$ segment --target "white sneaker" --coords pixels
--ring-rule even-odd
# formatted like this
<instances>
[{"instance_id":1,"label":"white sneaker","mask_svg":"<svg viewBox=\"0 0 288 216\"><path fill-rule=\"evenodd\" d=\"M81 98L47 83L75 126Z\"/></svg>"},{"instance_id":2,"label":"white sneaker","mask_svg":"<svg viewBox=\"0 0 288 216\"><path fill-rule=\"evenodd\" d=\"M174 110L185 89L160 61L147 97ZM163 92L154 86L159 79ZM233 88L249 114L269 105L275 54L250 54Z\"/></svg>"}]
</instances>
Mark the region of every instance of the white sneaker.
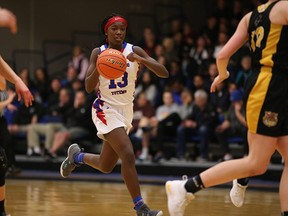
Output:
<instances>
[{"instance_id":1,"label":"white sneaker","mask_svg":"<svg viewBox=\"0 0 288 216\"><path fill-rule=\"evenodd\" d=\"M165 185L168 201L168 208L170 215L171 216L184 216L185 209L191 200L195 198L195 197L192 193L188 193L185 188L184 186L187 181L187 176L183 176L183 180L181 180L167 181Z\"/></svg>"},{"instance_id":2,"label":"white sneaker","mask_svg":"<svg viewBox=\"0 0 288 216\"><path fill-rule=\"evenodd\" d=\"M243 205L245 196L245 193L248 186L244 186L238 183L236 179L234 179L233 182L233 186L231 190L230 191L230 197L233 204L237 207L241 207Z\"/></svg>"}]
</instances>

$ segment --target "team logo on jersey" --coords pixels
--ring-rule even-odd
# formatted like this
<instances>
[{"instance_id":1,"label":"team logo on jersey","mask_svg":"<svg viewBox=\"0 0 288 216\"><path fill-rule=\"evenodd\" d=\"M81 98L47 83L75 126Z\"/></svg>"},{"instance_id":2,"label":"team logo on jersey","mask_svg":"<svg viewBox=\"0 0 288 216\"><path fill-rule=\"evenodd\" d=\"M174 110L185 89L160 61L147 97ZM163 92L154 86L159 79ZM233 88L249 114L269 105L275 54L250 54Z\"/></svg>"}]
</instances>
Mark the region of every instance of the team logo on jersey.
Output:
<instances>
[{"instance_id":1,"label":"team logo on jersey","mask_svg":"<svg viewBox=\"0 0 288 216\"><path fill-rule=\"evenodd\" d=\"M263 124L268 127L273 127L277 125L278 121L278 113L276 113L269 111L265 111L265 115L263 117Z\"/></svg>"}]
</instances>

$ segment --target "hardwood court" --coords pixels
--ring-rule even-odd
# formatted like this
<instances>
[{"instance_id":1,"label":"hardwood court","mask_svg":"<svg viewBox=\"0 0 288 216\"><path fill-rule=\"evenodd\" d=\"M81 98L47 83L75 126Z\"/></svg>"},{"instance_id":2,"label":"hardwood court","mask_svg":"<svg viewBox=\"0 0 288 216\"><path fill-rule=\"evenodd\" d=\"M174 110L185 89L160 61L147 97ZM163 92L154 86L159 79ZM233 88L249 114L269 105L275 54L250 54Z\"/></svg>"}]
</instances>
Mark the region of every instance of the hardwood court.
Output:
<instances>
[{"instance_id":1,"label":"hardwood court","mask_svg":"<svg viewBox=\"0 0 288 216\"><path fill-rule=\"evenodd\" d=\"M131 200L124 184L116 183L104 183L60 181L19 180L7 180L7 199L6 204L7 212L14 216L123 216L135 216ZM241 216L247 215L252 216L280 216L278 193L274 192L264 192L247 189L245 205L241 208L235 208L230 201L228 189L213 188L202 191L197 194L197 199L193 200L187 208L185 216L190 216L194 215L201 216L222 216L226 215ZM143 197L150 206L154 208L163 209L164 215L168 215L166 201L166 196L164 186L141 185Z\"/></svg>"}]
</instances>

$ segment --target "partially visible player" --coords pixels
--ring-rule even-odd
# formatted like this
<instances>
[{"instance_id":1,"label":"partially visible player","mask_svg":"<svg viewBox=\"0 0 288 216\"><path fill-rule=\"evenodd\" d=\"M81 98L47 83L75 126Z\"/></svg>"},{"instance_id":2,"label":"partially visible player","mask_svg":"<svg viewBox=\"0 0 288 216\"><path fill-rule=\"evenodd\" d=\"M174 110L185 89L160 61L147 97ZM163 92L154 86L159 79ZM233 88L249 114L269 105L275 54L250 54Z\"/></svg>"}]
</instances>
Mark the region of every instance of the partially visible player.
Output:
<instances>
[{"instance_id":1,"label":"partially visible player","mask_svg":"<svg viewBox=\"0 0 288 216\"><path fill-rule=\"evenodd\" d=\"M13 34L17 33L17 21L16 17L10 10L6 9L0 7L0 27L6 27L10 29L10 30Z\"/></svg>"},{"instance_id":2,"label":"partially visible player","mask_svg":"<svg viewBox=\"0 0 288 216\"><path fill-rule=\"evenodd\" d=\"M104 141L100 155L85 153L82 152L77 144L72 144L68 150L68 156L63 162L60 169L62 177L68 177L75 167L82 164L86 164L104 173L110 173L113 169L120 158L122 162L121 169L122 175L129 192L132 197L137 216L161 216L163 213L157 210L150 210L143 200L141 195L135 163L135 156L133 150L132 144L127 134L132 126L131 124L133 117L133 105L135 85L137 78L139 66L142 64L158 76L164 78L168 77L168 72L165 67L152 58L141 48L133 45L124 41L126 35L127 21L121 16L113 14L104 19L102 23L102 30L106 38L105 44L93 50L90 59L90 64L86 75L85 86L88 93L92 92L98 84L99 85L98 98L94 101L92 111L92 118L98 132L98 136ZM110 80L103 77L99 74L96 68L96 62L99 54L109 47L121 51L127 59L127 69L123 76L114 80Z\"/></svg>"},{"instance_id":3,"label":"partially visible player","mask_svg":"<svg viewBox=\"0 0 288 216\"><path fill-rule=\"evenodd\" d=\"M230 57L244 44L249 40L253 65L253 72L246 82L244 96L244 104L248 129L248 134L249 152L248 156L241 159L227 161L220 163L196 176L190 179L171 181L166 181L166 191L168 198L168 208L171 216L183 216L185 208L189 201L194 198L194 194L202 189L221 184L236 179L252 176L260 175L266 172L271 157L277 149L285 161L279 190L281 211L281 216L288 216L288 124L288 19L288 1L270 0L266 4L260 5L258 8L244 16L240 22L235 33L220 52L217 58L217 65L219 74L215 79L211 86L211 92L215 92L217 87L221 82L229 77L229 73L227 67Z\"/></svg>"},{"instance_id":4,"label":"partially visible player","mask_svg":"<svg viewBox=\"0 0 288 216\"><path fill-rule=\"evenodd\" d=\"M0 55L0 216L6 216L5 206L4 201L5 203L5 175L7 167L7 160L5 152L5 146L7 141L9 137L9 132L7 129L7 125L6 121L3 117L3 113L2 109L9 104L14 97L13 94L8 95L6 89L6 80L7 80L14 84L18 97L18 101L23 97L25 105L28 106L32 105L33 97L31 93L27 87L23 82L2 58ZM9 10L0 8L0 27L9 27L12 33L17 33L17 24L15 15L11 12Z\"/></svg>"}]
</instances>

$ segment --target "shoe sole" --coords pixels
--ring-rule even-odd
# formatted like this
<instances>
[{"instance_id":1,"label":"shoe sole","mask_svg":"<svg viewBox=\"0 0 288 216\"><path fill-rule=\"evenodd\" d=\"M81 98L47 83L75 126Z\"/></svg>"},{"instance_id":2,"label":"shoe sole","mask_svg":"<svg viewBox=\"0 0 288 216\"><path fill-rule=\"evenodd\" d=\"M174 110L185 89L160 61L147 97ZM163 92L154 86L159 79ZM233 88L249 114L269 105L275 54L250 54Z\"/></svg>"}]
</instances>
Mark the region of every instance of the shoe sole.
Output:
<instances>
[{"instance_id":1,"label":"shoe sole","mask_svg":"<svg viewBox=\"0 0 288 216\"><path fill-rule=\"evenodd\" d=\"M159 211L156 216L163 216L163 212L161 211Z\"/></svg>"},{"instance_id":2,"label":"shoe sole","mask_svg":"<svg viewBox=\"0 0 288 216\"><path fill-rule=\"evenodd\" d=\"M69 176L64 176L62 166L63 168L64 163L68 160L69 162L69 157L70 157L69 153L72 147L76 145L78 146L78 144L74 144L70 145L67 151L67 156L65 160L61 163L60 169L60 173L63 178L67 178Z\"/></svg>"}]
</instances>

